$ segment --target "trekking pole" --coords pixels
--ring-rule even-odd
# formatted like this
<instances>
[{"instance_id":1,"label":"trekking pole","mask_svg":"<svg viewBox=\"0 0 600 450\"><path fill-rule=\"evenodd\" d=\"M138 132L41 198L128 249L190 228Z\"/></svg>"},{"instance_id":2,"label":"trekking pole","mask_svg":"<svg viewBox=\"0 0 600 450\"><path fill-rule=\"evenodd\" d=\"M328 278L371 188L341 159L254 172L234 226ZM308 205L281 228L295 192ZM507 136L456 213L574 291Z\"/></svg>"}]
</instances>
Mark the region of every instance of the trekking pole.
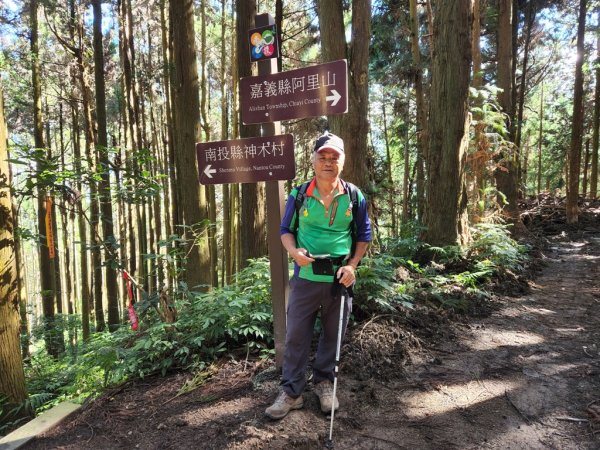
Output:
<instances>
[{"instance_id":1,"label":"trekking pole","mask_svg":"<svg viewBox=\"0 0 600 450\"><path fill-rule=\"evenodd\" d=\"M339 365L343 326L344 308L345 301L348 294L347 289L342 285L340 285L341 290L340 301L340 316L339 320L337 341L335 363L334 372L333 393L329 437L325 444L326 449L333 449L334 445L332 439L333 426L335 411L335 404L337 385L337 377Z\"/></svg>"}]
</instances>

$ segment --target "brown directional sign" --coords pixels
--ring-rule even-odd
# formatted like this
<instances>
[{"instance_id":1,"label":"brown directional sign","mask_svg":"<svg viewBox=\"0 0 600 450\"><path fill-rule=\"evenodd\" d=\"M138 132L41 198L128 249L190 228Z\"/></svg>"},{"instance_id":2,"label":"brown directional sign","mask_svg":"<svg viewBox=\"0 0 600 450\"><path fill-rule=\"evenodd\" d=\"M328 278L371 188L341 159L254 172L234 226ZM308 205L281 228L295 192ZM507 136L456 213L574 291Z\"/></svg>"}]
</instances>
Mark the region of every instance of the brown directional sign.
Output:
<instances>
[{"instance_id":1,"label":"brown directional sign","mask_svg":"<svg viewBox=\"0 0 600 450\"><path fill-rule=\"evenodd\" d=\"M201 184L249 183L261 181L286 180L295 178L295 166L293 137L291 134L249 138L196 144L199 172L199 180Z\"/></svg>"},{"instance_id":2,"label":"brown directional sign","mask_svg":"<svg viewBox=\"0 0 600 450\"><path fill-rule=\"evenodd\" d=\"M332 62L274 74L240 78L240 99L242 120L244 124L260 123L342 113L346 113L348 108L347 79L347 63L345 59Z\"/></svg>"}]
</instances>

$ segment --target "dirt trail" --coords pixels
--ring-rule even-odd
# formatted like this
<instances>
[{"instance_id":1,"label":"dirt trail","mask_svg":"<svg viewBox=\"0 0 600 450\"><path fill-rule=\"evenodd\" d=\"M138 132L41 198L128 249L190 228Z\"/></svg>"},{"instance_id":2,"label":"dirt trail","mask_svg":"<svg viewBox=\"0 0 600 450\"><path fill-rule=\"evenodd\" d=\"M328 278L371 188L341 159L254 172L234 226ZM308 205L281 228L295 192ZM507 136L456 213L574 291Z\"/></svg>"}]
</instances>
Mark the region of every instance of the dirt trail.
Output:
<instances>
[{"instance_id":1,"label":"dirt trail","mask_svg":"<svg viewBox=\"0 0 600 450\"><path fill-rule=\"evenodd\" d=\"M409 365L395 360L409 336L396 330L389 358L371 378L352 365L351 348L362 345L357 339L369 327L378 327L378 318L354 333L354 341L345 347L346 361L342 368L339 388L341 411L335 416L334 442L337 449L600 449L600 372L600 234L588 234L576 242L558 239L545 254L547 263L525 296L500 298L502 307L485 319L470 319L441 340L420 340L424 347ZM60 427L25 448L30 449L257 449L322 448L330 423L319 411L316 396L311 392L305 393L305 407L278 422L267 420L262 413L275 394L278 382L275 370L262 367L244 370L243 364L231 363L211 383L186 395L175 397L176 392L191 375L179 375L129 384L100 398Z\"/></svg>"}]
</instances>

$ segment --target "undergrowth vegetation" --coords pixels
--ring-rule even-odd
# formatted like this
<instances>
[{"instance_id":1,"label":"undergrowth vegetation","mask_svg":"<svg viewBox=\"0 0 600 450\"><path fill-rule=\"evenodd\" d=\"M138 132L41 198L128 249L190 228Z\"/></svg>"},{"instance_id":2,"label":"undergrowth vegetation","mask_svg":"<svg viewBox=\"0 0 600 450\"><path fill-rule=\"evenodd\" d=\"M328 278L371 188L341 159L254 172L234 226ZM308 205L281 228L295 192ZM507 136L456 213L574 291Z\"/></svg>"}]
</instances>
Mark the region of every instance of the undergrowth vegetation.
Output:
<instances>
[{"instance_id":1,"label":"undergrowth vegetation","mask_svg":"<svg viewBox=\"0 0 600 450\"><path fill-rule=\"evenodd\" d=\"M273 353L273 340L269 261L264 258L252 261L249 266L238 274L234 284L205 293L190 292L184 284L180 286L175 305L177 317L173 323L166 323L162 320L156 303L147 298L136 304L140 317L140 328L137 332L125 327L113 333L93 333L90 341L73 346L58 360L48 357L39 340L32 355L26 362L26 373L30 395L29 406L39 411L67 399L78 401L97 395L108 386L153 374L164 374L171 370L189 370L202 373L217 358L229 354L239 358L250 357L270 358ZM511 239L506 226L482 224L472 229L473 241L467 248L452 247L432 249L435 261L424 263L415 262L425 247L410 232L408 237L387 242L378 253L364 259L358 269L359 273L355 294L355 321L382 312L396 312L424 305L437 308L451 308L459 312L468 312L474 298L480 301L489 298L485 284L501 271L519 271L527 260L527 249Z\"/></svg>"}]
</instances>

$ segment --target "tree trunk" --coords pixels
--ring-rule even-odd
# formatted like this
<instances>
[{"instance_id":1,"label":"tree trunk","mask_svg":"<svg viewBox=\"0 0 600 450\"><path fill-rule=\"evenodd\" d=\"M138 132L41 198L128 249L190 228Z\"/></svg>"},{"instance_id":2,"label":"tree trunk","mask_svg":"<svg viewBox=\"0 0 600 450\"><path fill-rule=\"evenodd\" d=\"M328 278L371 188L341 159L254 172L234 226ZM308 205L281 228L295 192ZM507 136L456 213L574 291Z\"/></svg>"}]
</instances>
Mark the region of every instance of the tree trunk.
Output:
<instances>
[{"instance_id":1,"label":"tree trunk","mask_svg":"<svg viewBox=\"0 0 600 450\"><path fill-rule=\"evenodd\" d=\"M63 315L63 301L62 303L63 294L62 289L60 249L58 243L60 242L58 230L58 223L56 217L56 209L54 196L52 196L49 220L47 222L51 227L52 243L54 255L53 259L54 263L55 277L55 293L56 313L61 316ZM52 159L52 145L49 120L44 125L46 137L45 139L46 155L48 161ZM47 99L45 99L45 116L50 117ZM64 331L62 318L58 325L62 328L61 332Z\"/></svg>"},{"instance_id":2,"label":"tree trunk","mask_svg":"<svg viewBox=\"0 0 600 450\"><path fill-rule=\"evenodd\" d=\"M397 236L397 222L395 201L397 194L392 174L392 159L390 149L389 139L387 125L386 104L383 100L382 105L383 128L384 134L384 141L386 152L387 181L389 188L389 207L391 219L391 236Z\"/></svg>"},{"instance_id":3,"label":"tree trunk","mask_svg":"<svg viewBox=\"0 0 600 450\"><path fill-rule=\"evenodd\" d=\"M162 160L165 154L163 149L159 142L161 134L157 126L157 115L154 89L150 87L147 94L150 111L149 115L150 123L150 147L152 151L154 159L149 162L151 173L154 178L160 173L168 173ZM161 214L161 195L151 196L148 205L149 227L149 248L152 253L159 255L164 249L157 244L163 239L163 229L162 225L165 221L166 217ZM151 291L158 290L162 288L164 280L164 276L160 262L157 258L150 259L150 285ZM152 33L149 27L147 33L148 56L146 73L155 73L152 57L153 52ZM149 4L147 4L147 14L150 16L153 12ZM164 193L168 192L165 188Z\"/></svg>"},{"instance_id":4,"label":"tree trunk","mask_svg":"<svg viewBox=\"0 0 600 450\"><path fill-rule=\"evenodd\" d=\"M499 11L497 41L497 86L503 90L499 95L499 103L502 110L509 118L513 116L512 90L513 58L513 0L499 0ZM498 191L505 196L498 194L498 202L503 208L503 216L510 222L515 223L519 221L517 202L518 195L517 180L518 163L517 158L517 152L512 148L503 151L500 157L499 167L495 170L496 186ZM510 129L510 121L506 125Z\"/></svg>"},{"instance_id":5,"label":"tree trunk","mask_svg":"<svg viewBox=\"0 0 600 450\"><path fill-rule=\"evenodd\" d=\"M184 235L192 241L192 248L184 250L187 256L185 277L190 288L200 285L208 286L211 282L210 269L210 257L206 232L207 211L204 188L198 181L197 162L195 144L200 141L200 107L194 24L194 5L192 0L171 0L170 5L170 17L173 36L173 53L174 57L171 84L173 96L173 108L175 128L175 159L178 183L178 223L189 227Z\"/></svg>"},{"instance_id":6,"label":"tree trunk","mask_svg":"<svg viewBox=\"0 0 600 450\"><path fill-rule=\"evenodd\" d=\"M207 7L206 0L201 0L201 16L202 20L201 33L201 109L202 125L205 135L205 142L211 141L211 129L208 117L208 107L209 99L207 85L207 76L206 78L207 66L206 57L208 50L206 43L206 24L207 18L206 9ZM208 229L208 237L210 253L212 286L218 286L218 250L216 234L217 228L216 194L214 185L208 185L206 188L209 224Z\"/></svg>"},{"instance_id":7,"label":"tree trunk","mask_svg":"<svg viewBox=\"0 0 600 450\"><path fill-rule=\"evenodd\" d=\"M587 197L588 177L588 170L590 158L590 138L586 139L585 150L584 163L582 169L583 173L582 190L582 194L585 199Z\"/></svg>"},{"instance_id":8,"label":"tree trunk","mask_svg":"<svg viewBox=\"0 0 600 450\"><path fill-rule=\"evenodd\" d=\"M266 223L264 191L264 183L244 183L241 188L241 221L240 225L241 239L241 246L240 265L244 268L248 263L248 259L267 255L266 232ZM238 73L236 79L251 75L251 64L247 54L248 47L247 38L248 30L254 27L254 17L256 13L256 0L236 0L236 8L237 20L236 24L237 44L237 57L236 57ZM244 125L239 122L239 134L241 138L257 136L260 134L258 125Z\"/></svg>"},{"instance_id":9,"label":"tree trunk","mask_svg":"<svg viewBox=\"0 0 600 450\"><path fill-rule=\"evenodd\" d=\"M87 237L87 228L82 201L83 203L83 196L81 179L83 178L82 161L80 142L79 114L78 109L79 99L75 98L75 93L71 94L71 120L72 124L74 165L75 171L79 175L75 181L75 185L77 192L81 195L76 204L80 251L79 255L81 286L81 308L82 334L84 341L88 341L90 337L90 311L91 295L89 279L88 262L88 251L89 243ZM69 29L71 42L75 42L76 19L75 0L69 0L70 14L70 20ZM73 74L71 78L73 88L77 83L77 75Z\"/></svg>"},{"instance_id":10,"label":"tree trunk","mask_svg":"<svg viewBox=\"0 0 600 450\"><path fill-rule=\"evenodd\" d=\"M108 303L108 325L110 331L115 331L120 324L119 305L119 299L116 268L119 263L118 258L117 242L114 234L112 200L110 186L110 165L108 155L108 141L106 119L106 109L104 71L104 57L102 27L102 13L101 6L102 0L93 0L94 23L93 27L94 33L93 41L94 49L94 66L96 95L97 143L96 149L99 157L101 177L98 186L101 215L102 235L104 243L104 254L106 262L105 268L106 280L106 292Z\"/></svg>"},{"instance_id":11,"label":"tree trunk","mask_svg":"<svg viewBox=\"0 0 600 450\"><path fill-rule=\"evenodd\" d=\"M422 221L425 213L425 194L426 172L423 167L428 163L427 147L428 138L427 123L427 112L426 114L423 86L423 74L421 66L421 59L419 41L419 21L417 13L417 4L416 0L409 0L411 28L411 45L413 68L415 90L416 106L417 150L417 214L420 221Z\"/></svg>"},{"instance_id":12,"label":"tree trunk","mask_svg":"<svg viewBox=\"0 0 600 450\"><path fill-rule=\"evenodd\" d=\"M521 72L521 76L518 94L518 100L516 124L515 144L519 149L521 146L521 138L526 86L528 66L529 54L531 42L531 33L536 17L536 6L530 1L526 6L525 17L525 38L523 44L523 60Z\"/></svg>"},{"instance_id":13,"label":"tree trunk","mask_svg":"<svg viewBox=\"0 0 600 450\"><path fill-rule=\"evenodd\" d=\"M226 26L227 28L226 2L222 2L221 7L221 36L220 59L221 63L220 68L221 98L221 139L225 141L228 137L228 128L229 124L228 117L228 102L227 93L228 77L226 77L226 69L228 58L226 52ZM232 243L231 222L230 191L229 184L222 184L223 214L223 220L222 224L223 236L223 254L221 270L222 276L222 286L228 284L231 276L231 260L233 252L231 247Z\"/></svg>"},{"instance_id":14,"label":"tree trunk","mask_svg":"<svg viewBox=\"0 0 600 450\"><path fill-rule=\"evenodd\" d=\"M569 153L569 174L566 205L566 209L567 223L573 224L578 222L578 205L580 168L582 141L584 112L583 99L583 66L585 27L586 5L586 0L580 0L577 39L577 56L575 72L574 92L571 141Z\"/></svg>"},{"instance_id":15,"label":"tree trunk","mask_svg":"<svg viewBox=\"0 0 600 450\"><path fill-rule=\"evenodd\" d=\"M538 157L537 180L537 194L539 195L541 192L542 168L542 148L543 130L544 110L543 106L544 96L544 86L542 82L541 89L540 101L539 120L538 148Z\"/></svg>"},{"instance_id":16,"label":"tree trunk","mask_svg":"<svg viewBox=\"0 0 600 450\"><path fill-rule=\"evenodd\" d=\"M524 146L522 154L523 154L523 159L521 175L521 183L524 196L527 196L528 169L529 164L530 142L530 135L528 130L526 137Z\"/></svg>"},{"instance_id":17,"label":"tree trunk","mask_svg":"<svg viewBox=\"0 0 600 450\"><path fill-rule=\"evenodd\" d=\"M489 158L489 154L486 137L484 132L486 125L482 120L484 115L479 111L473 111L473 117L475 122L474 139L473 147L474 151L468 161L470 168L471 179L470 182L469 203L472 207L473 214L472 221L476 223L480 222L484 214L485 210L480 206L486 183L486 172L485 168ZM481 21L480 0L473 0L472 50L473 62L471 86L478 91L483 85L482 58L480 40L481 42ZM473 108L481 108L483 102L478 95L473 101Z\"/></svg>"},{"instance_id":18,"label":"tree trunk","mask_svg":"<svg viewBox=\"0 0 600 450\"><path fill-rule=\"evenodd\" d=\"M103 277L101 251L101 239L99 230L100 214L97 183L94 179L90 179L89 185L90 217L90 242L94 243L91 253L91 277L93 294L92 299L95 315L96 331L103 332L106 326L103 305ZM83 57L83 25L79 22L79 46L76 50L76 57L78 69L77 73L81 90L84 122L85 144L85 152L89 171L94 174L98 173L96 155L94 150L97 140L92 113L92 95L88 80L88 75Z\"/></svg>"},{"instance_id":19,"label":"tree trunk","mask_svg":"<svg viewBox=\"0 0 600 450\"><path fill-rule=\"evenodd\" d=\"M519 0L512 0L512 18L511 22L512 32L512 43L511 47L512 51L511 61L512 59L510 82L511 101L510 102L511 106L510 115L508 116L508 120L510 139L512 142L516 142L516 128L515 114L517 102L516 73L518 58L518 49L519 43L518 39L519 29ZM518 172L519 155L516 158L517 170ZM517 147L515 152L519 153L519 147ZM514 182L518 183L518 175Z\"/></svg>"},{"instance_id":20,"label":"tree trunk","mask_svg":"<svg viewBox=\"0 0 600 450\"><path fill-rule=\"evenodd\" d=\"M127 152L125 157L127 169L136 175L140 173L137 161L142 138L139 125L139 112L134 75L134 57L130 40L132 40L132 19L129 9L129 0L118 0L120 24L119 33L120 53L123 70L124 102L125 121L129 139L127 143ZM142 226L140 219L140 211L136 204L129 202L127 206L128 226L128 233L129 273L143 282L145 275L143 268L139 263L138 255L142 253L139 237L142 233ZM133 181L134 190L137 186L137 182Z\"/></svg>"},{"instance_id":21,"label":"tree trunk","mask_svg":"<svg viewBox=\"0 0 600 450\"><path fill-rule=\"evenodd\" d=\"M236 31L231 33L232 65L231 74L231 96L232 100L231 111L231 138L235 139L239 137L240 130L239 121L239 92L238 85L239 75L237 42L238 38L237 22L235 18L238 5L236 1L232 1L231 20L231 28ZM233 280L233 275L239 271L241 267L241 242L240 217L241 213L240 202L240 184L232 184L230 190L230 217L231 221L230 226L232 243L231 248L232 254L229 262L230 268L230 278L226 281L229 285Z\"/></svg>"},{"instance_id":22,"label":"tree trunk","mask_svg":"<svg viewBox=\"0 0 600 450\"><path fill-rule=\"evenodd\" d=\"M600 8L595 8L598 16L597 32L597 51L595 73L594 113L592 126L593 130L591 164L590 187L590 198L595 199L598 195L598 161L599 145L600 115Z\"/></svg>"},{"instance_id":23,"label":"tree trunk","mask_svg":"<svg viewBox=\"0 0 600 450\"><path fill-rule=\"evenodd\" d=\"M17 420L31 415L29 407L24 408L15 415L10 413L27 399L27 395L20 343L20 320L18 271L14 231L14 221L12 212L11 183L8 160L6 127L4 117L3 88L0 83L0 280L0 331L0 365L2 372L0 379L0 397L6 397L0 409L2 413L8 413L8 417L3 414L0 420L0 425L6 425Z\"/></svg>"},{"instance_id":24,"label":"tree trunk","mask_svg":"<svg viewBox=\"0 0 600 450\"><path fill-rule=\"evenodd\" d=\"M428 183L428 203L425 218L426 230L424 240L432 246L461 245L469 241L467 215L467 201L465 181L465 166L469 137L468 89L470 80L472 7L470 2L449 2L441 0L434 2L434 49L432 57L432 75L429 135L429 153L430 171Z\"/></svg>"},{"instance_id":25,"label":"tree trunk","mask_svg":"<svg viewBox=\"0 0 600 450\"><path fill-rule=\"evenodd\" d=\"M74 239L68 240L69 230L69 219L67 214L69 207L68 201L62 198L62 207L60 212L62 229L62 243L64 251L65 296L67 312L71 317L74 313L73 305L74 301L73 292L73 285L75 285L72 269L71 260L71 253L70 244ZM61 170L67 170L65 159L66 149L64 139L64 123L63 102L59 102L59 125L60 147ZM72 351L76 342L75 337L76 327L72 326L73 322L69 319L68 324L68 340ZM63 87L61 83L60 92L63 97Z\"/></svg>"},{"instance_id":26,"label":"tree trunk","mask_svg":"<svg viewBox=\"0 0 600 450\"><path fill-rule=\"evenodd\" d=\"M76 19L74 1L71 5L71 25L72 41L79 40L77 45L64 44L66 48L72 52L76 63L76 79L80 87L83 110L85 142L85 151L89 172L97 174L97 161L94 149L97 140L92 111L92 96L87 68L84 59L84 35L83 24ZM102 298L103 294L101 253L100 249L102 244L98 228L100 217L100 211L97 199L97 184L93 177L89 179L89 190L90 208L91 212L89 221L91 225L90 240L93 244L91 252L91 278L93 289L93 294L90 301L94 306L96 325L96 331L102 331L105 327L105 322ZM79 213L83 215L83 205L78 205ZM78 149L78 142L73 146Z\"/></svg>"},{"instance_id":27,"label":"tree trunk","mask_svg":"<svg viewBox=\"0 0 600 450\"><path fill-rule=\"evenodd\" d=\"M161 30L162 58L163 71L162 71L165 94L165 108L167 140L165 159L164 173L169 173L169 178L164 179L163 184L165 193L163 206L167 217L165 225L165 232L166 236L170 236L178 231L176 228L176 218L178 217L177 206L177 196L175 190L176 183L174 139L173 134L174 129L171 102L172 98L170 80L170 69L172 60L168 36L169 36L168 23L166 17L165 0L160 0ZM168 279L168 285L172 285L174 280ZM180 261L175 261L171 264L178 265ZM170 252L171 248L166 248L165 251Z\"/></svg>"},{"instance_id":28,"label":"tree trunk","mask_svg":"<svg viewBox=\"0 0 600 450\"><path fill-rule=\"evenodd\" d=\"M46 210L48 194L44 186L38 186L37 204L38 208L38 229L40 234L39 253L40 286L42 294L45 345L49 355L56 357L61 353L64 348L61 334L56 325L55 316L56 278L55 263L46 240L47 233L53 230L46 230L46 216L51 217L51 211ZM31 0L31 33L30 40L32 59L32 75L34 118L34 136L35 146L38 151L45 153L44 128L42 113L41 82L38 36L38 0ZM38 163L38 174L45 169L42 164Z\"/></svg>"},{"instance_id":29,"label":"tree trunk","mask_svg":"<svg viewBox=\"0 0 600 450\"><path fill-rule=\"evenodd\" d=\"M410 88L407 86L407 91L406 100L407 104L406 108L405 131L404 160L403 185L403 204L402 219L403 223L407 223L411 219L410 208L410 125Z\"/></svg>"},{"instance_id":30,"label":"tree trunk","mask_svg":"<svg viewBox=\"0 0 600 450\"><path fill-rule=\"evenodd\" d=\"M22 356L24 359L30 357L30 348L31 338L28 319L27 317L29 304L28 289L27 290L25 259L20 238L15 238L15 258L17 266L18 296L19 300L20 324L20 338ZM15 199L13 197L12 214L15 228L19 226L18 219L17 207ZM3 126L2 122L0 120L0 126ZM9 166L9 175L10 173L10 164ZM0 97L0 102L3 100Z\"/></svg>"},{"instance_id":31,"label":"tree trunk","mask_svg":"<svg viewBox=\"0 0 600 450\"><path fill-rule=\"evenodd\" d=\"M317 0L323 61L327 62L342 59L347 59L349 63L348 92L348 114L328 116L329 124L332 132L337 134L344 140L346 157L344 168L343 178L364 188L368 186L369 179L366 162L367 148L368 124L367 116L368 110L368 52L371 35L371 0L352 0L352 25L351 48L346 48L346 41L343 20L343 6L341 0Z\"/></svg>"}]
</instances>

